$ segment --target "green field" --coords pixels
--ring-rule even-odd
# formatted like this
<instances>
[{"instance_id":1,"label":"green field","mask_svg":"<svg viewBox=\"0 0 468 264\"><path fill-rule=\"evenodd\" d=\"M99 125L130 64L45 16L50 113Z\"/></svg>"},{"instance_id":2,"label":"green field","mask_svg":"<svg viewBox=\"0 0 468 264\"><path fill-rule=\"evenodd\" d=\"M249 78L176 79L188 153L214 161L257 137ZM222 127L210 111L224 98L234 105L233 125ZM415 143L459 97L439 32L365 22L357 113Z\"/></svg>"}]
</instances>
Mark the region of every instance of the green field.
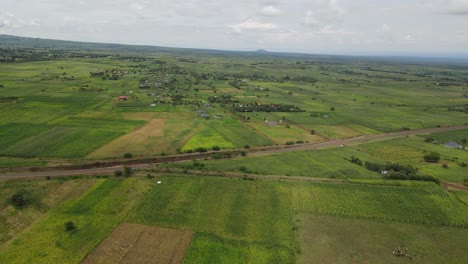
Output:
<instances>
[{"instance_id":1,"label":"green field","mask_svg":"<svg viewBox=\"0 0 468 264\"><path fill-rule=\"evenodd\" d=\"M5 157L54 159L99 158L117 158L130 151L134 156L151 156L217 146L223 149L280 144L299 141L312 142L333 138L344 138L398 130L405 128L415 129L439 126L462 125L466 122L465 82L467 75L463 67L448 64L393 62L339 58L329 59L311 56L302 58L285 56L279 57L201 53L186 53L169 49L162 51L143 53L121 50L118 55L112 50L103 50L97 45L95 49L62 51L49 50L61 54L56 58L36 61L35 52L39 59L42 49L24 51L25 59L12 62L6 59L0 62L0 136L1 155ZM133 136L142 125L158 118L165 119L164 135L133 140ZM129 114L141 115L154 114L151 118L138 119L128 118ZM2 58L9 58L9 46L5 43ZM248 105L256 106L247 112L235 107ZM127 101L119 101L118 96L127 96ZM207 113L209 119L205 120L200 113ZM436 81L433 76L445 76ZM262 106L272 106L266 111ZM288 106L276 111L282 105ZM301 111L291 111L295 107ZM25 43L16 43L20 47Z\"/></svg>"},{"instance_id":2,"label":"green field","mask_svg":"<svg viewBox=\"0 0 468 264\"><path fill-rule=\"evenodd\" d=\"M33 261L37 263L77 263L89 253L119 222L127 222L189 230L196 232L183 263L197 263L211 261L218 263L292 263L312 256L323 257L341 250L337 248L328 248L316 253L301 242L303 236L336 236L334 232L350 237L364 227L362 223L367 222L370 237L362 239L376 243L374 247L365 243L343 246L342 250L372 250L376 247L388 249L388 255L401 240L419 252L426 252L426 257L438 246L431 243L432 233L450 243L462 245L466 239L464 226L468 225L468 208L453 196L434 184L419 184L409 187L350 184L260 181L212 177L165 176L157 179L163 182L157 186L152 179L135 177L124 179L100 179L86 178L67 181L59 180L29 180L20 184L10 181L1 183L1 188L7 188L12 193L26 185L32 193L51 187L88 182L87 189L77 196L69 196L55 206L45 209L41 218L24 224L21 232L0 235L4 245L0 249L0 261L6 263L23 263ZM441 253L438 259L458 260L466 257L465 251L455 247L448 253ZM64 230L65 221L73 221L79 229L70 233ZM14 212L31 211L36 205L30 205L21 209L10 208L5 200L3 206ZM333 226L332 230L320 228L315 224L309 224L307 218L326 226ZM36 193L36 201L46 201L47 194ZM449 226L458 228L445 229L446 234L434 226ZM370 229L378 231L381 235L373 237ZM396 236L394 232L403 232L405 236ZM362 257L358 251L354 257ZM321 221L327 217L334 220ZM450 247L448 243L440 249Z\"/></svg>"}]
</instances>

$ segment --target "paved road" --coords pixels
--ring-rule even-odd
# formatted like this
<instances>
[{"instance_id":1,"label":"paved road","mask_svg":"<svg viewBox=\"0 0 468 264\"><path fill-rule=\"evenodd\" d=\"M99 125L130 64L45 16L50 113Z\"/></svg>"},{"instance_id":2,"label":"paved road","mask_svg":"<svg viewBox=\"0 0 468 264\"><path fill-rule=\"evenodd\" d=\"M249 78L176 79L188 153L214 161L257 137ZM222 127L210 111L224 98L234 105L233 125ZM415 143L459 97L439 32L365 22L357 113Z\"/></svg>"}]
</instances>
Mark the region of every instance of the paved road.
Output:
<instances>
[{"instance_id":1,"label":"paved road","mask_svg":"<svg viewBox=\"0 0 468 264\"><path fill-rule=\"evenodd\" d=\"M448 127L434 128L397 132L393 132L375 135L370 135L362 136L346 139L337 139L324 142L303 144L276 149L258 150L253 150L249 152L249 156L266 155L270 154L294 151L317 149L321 148L336 147L343 145L360 143L369 141L395 138L418 134L441 132L460 130L468 129L468 126L459 126L455 127ZM116 170L122 169L124 166L114 166L111 167L71 170L35 172L11 173L0 174L0 179L29 178L51 176L51 177L58 176L88 175L109 174ZM156 164L154 163L150 164L140 164L130 166L134 169L144 169ZM188 156L186 160L190 160L193 158ZM182 159L177 162L185 161Z\"/></svg>"}]
</instances>

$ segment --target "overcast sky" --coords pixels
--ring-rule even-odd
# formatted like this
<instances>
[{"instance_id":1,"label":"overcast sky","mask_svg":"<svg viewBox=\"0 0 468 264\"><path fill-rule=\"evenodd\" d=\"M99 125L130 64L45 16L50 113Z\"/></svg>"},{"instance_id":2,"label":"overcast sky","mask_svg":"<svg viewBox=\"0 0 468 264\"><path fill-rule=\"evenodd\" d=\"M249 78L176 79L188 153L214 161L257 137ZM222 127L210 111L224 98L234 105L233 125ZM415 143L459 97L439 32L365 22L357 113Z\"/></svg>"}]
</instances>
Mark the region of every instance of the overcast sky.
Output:
<instances>
[{"instance_id":1,"label":"overcast sky","mask_svg":"<svg viewBox=\"0 0 468 264\"><path fill-rule=\"evenodd\" d=\"M271 51L280 51L331 54L384 55L458 55L468 56L468 0L288 0L152 0L0 0L0 34L71 40L180 47L237 50L248 50L265 49Z\"/></svg>"}]
</instances>

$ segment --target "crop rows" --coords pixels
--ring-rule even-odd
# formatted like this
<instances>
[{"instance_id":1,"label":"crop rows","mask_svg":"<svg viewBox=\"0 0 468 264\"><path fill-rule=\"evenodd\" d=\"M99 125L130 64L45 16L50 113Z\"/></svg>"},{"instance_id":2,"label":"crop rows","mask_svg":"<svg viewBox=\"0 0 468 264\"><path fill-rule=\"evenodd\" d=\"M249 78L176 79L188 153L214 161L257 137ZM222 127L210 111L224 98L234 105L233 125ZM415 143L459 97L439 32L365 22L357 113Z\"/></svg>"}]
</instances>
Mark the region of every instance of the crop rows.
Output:
<instances>
[{"instance_id":1,"label":"crop rows","mask_svg":"<svg viewBox=\"0 0 468 264\"><path fill-rule=\"evenodd\" d=\"M292 191L295 208L299 213L309 213L342 216L356 218L413 223L447 226L464 227L468 227L468 210L460 203L437 186L413 187L376 186L356 185L318 184L311 184L309 185L296 185Z\"/></svg>"}]
</instances>

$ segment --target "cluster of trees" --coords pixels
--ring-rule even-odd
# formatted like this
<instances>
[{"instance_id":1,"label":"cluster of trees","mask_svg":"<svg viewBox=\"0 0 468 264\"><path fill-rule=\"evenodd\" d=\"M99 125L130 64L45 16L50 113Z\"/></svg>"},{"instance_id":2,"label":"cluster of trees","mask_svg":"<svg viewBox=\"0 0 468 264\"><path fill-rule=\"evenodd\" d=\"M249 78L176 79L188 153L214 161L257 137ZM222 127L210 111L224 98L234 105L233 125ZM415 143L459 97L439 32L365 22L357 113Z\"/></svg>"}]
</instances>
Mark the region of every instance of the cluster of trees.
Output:
<instances>
[{"instance_id":1,"label":"cluster of trees","mask_svg":"<svg viewBox=\"0 0 468 264\"><path fill-rule=\"evenodd\" d=\"M304 110L303 110L297 106L293 105L279 104L269 104L248 103L244 104L238 104L233 106L233 110L237 112L304 112Z\"/></svg>"},{"instance_id":2,"label":"cluster of trees","mask_svg":"<svg viewBox=\"0 0 468 264\"><path fill-rule=\"evenodd\" d=\"M233 103L237 103L240 101L236 100L233 100L232 96L230 95L221 95L219 96L209 96L207 99L209 103L217 103L224 104Z\"/></svg>"},{"instance_id":3,"label":"cluster of trees","mask_svg":"<svg viewBox=\"0 0 468 264\"><path fill-rule=\"evenodd\" d=\"M397 163L386 163L368 162L364 162L357 157L352 156L349 161L358 165L363 166L367 169L384 175L383 176L384 179L402 180L431 181L440 184L440 180L438 178L419 172L418 169L410 165L403 164Z\"/></svg>"},{"instance_id":4,"label":"cluster of trees","mask_svg":"<svg viewBox=\"0 0 468 264\"><path fill-rule=\"evenodd\" d=\"M100 77L104 80L118 80L123 76L129 73L129 71L125 70L117 69L114 69L110 70L103 70L92 72L90 72L90 76L93 77Z\"/></svg>"}]
</instances>

